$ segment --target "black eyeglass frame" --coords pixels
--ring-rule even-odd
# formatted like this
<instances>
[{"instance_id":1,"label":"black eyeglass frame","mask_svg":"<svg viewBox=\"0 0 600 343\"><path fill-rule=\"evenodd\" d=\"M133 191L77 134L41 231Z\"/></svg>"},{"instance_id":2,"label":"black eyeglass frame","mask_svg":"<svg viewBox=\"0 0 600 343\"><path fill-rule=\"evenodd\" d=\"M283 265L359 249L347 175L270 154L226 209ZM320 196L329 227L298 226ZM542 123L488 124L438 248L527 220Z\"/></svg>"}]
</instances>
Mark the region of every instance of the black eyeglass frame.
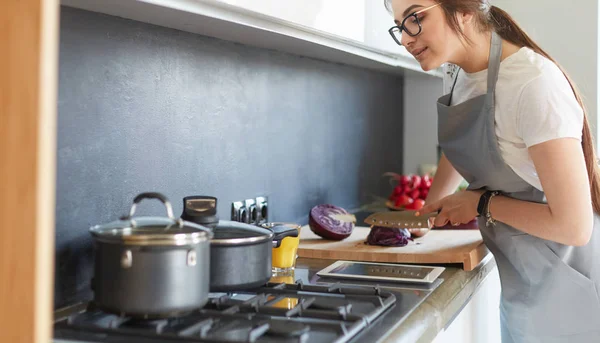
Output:
<instances>
[{"instance_id":1,"label":"black eyeglass frame","mask_svg":"<svg viewBox=\"0 0 600 343\"><path fill-rule=\"evenodd\" d=\"M418 35L422 32L422 27L419 17L418 19L418 14L422 13L426 11L438 6L442 3L438 3L428 7L414 12L410 14L404 18L400 25L396 25L391 27L388 32L392 37L395 42L402 47L402 44L393 33L395 29L399 30L401 35L404 30L409 36L414 37ZM406 30L404 25L406 21L413 16L419 28L417 33L413 34L407 30Z\"/></svg>"}]
</instances>

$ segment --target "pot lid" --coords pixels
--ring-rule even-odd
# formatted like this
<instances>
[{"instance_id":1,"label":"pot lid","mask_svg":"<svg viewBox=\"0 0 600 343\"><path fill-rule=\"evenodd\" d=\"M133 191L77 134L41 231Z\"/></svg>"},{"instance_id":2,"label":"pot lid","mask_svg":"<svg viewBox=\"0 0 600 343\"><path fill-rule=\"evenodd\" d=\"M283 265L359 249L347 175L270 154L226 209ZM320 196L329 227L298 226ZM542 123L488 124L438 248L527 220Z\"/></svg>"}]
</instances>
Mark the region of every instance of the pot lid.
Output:
<instances>
[{"instance_id":1,"label":"pot lid","mask_svg":"<svg viewBox=\"0 0 600 343\"><path fill-rule=\"evenodd\" d=\"M217 225L213 226L213 239L211 240L211 244L222 245L239 245L263 242L272 240L273 236L273 231L269 229L239 222L220 220Z\"/></svg>"},{"instance_id":2,"label":"pot lid","mask_svg":"<svg viewBox=\"0 0 600 343\"><path fill-rule=\"evenodd\" d=\"M164 195L157 193L142 193L135 198L129 215L125 216L120 219L106 224L96 225L90 228L90 233L98 240L103 242L124 244L129 245L149 245L176 246L194 244L211 239L213 235L209 229L194 223L187 222L181 219L176 219L173 217L171 205ZM148 198L155 198L161 200L166 207L167 211L167 217L152 216L150 217L133 217L137 205L141 200Z\"/></svg>"},{"instance_id":3,"label":"pot lid","mask_svg":"<svg viewBox=\"0 0 600 343\"><path fill-rule=\"evenodd\" d=\"M129 245L176 245L174 246L194 244L211 239L212 233L207 229L193 223L186 222L182 220L174 220L164 217L136 217L135 219L125 220L120 220L105 224L93 226L90 230L91 234L99 240L104 242L115 243L123 243Z\"/></svg>"}]
</instances>

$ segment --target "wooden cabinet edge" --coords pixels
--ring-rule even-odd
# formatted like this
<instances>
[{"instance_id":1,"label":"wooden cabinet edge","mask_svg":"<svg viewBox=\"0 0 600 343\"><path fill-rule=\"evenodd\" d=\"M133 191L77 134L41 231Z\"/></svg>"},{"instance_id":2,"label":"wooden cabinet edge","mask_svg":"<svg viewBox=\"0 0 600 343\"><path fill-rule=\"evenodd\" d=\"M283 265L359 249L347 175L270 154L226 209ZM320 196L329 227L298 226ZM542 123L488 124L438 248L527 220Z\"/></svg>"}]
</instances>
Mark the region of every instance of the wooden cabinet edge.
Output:
<instances>
[{"instance_id":1,"label":"wooden cabinet edge","mask_svg":"<svg viewBox=\"0 0 600 343\"><path fill-rule=\"evenodd\" d=\"M1 336L3 341L35 343L52 341L52 322L54 263L54 242L56 125L59 17L59 4L57 0L22 0L7 2L0 14L0 21L6 24L7 30L0 32L0 50L5 52L0 59L0 67L3 77L0 82L3 96L0 108L3 118L3 124L0 129L2 147L0 155L2 162L0 183L2 190L0 197L0 214L3 229L0 233L0 247L2 263L0 267L0 320L3 324Z\"/></svg>"}]
</instances>

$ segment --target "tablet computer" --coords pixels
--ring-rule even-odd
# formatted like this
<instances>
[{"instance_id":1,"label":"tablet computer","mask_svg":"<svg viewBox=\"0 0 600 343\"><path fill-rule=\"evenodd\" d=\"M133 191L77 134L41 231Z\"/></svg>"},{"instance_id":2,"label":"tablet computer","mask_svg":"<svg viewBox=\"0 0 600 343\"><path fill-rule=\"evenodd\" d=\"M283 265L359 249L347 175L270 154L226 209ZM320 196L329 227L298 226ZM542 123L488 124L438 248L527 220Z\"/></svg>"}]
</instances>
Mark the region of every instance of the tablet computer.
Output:
<instances>
[{"instance_id":1,"label":"tablet computer","mask_svg":"<svg viewBox=\"0 0 600 343\"><path fill-rule=\"evenodd\" d=\"M416 283L425 283L429 284L435 281L438 277L445 269L444 267L414 265L385 263L353 261L337 261L318 272L317 275L324 277L353 279L377 281Z\"/></svg>"}]
</instances>

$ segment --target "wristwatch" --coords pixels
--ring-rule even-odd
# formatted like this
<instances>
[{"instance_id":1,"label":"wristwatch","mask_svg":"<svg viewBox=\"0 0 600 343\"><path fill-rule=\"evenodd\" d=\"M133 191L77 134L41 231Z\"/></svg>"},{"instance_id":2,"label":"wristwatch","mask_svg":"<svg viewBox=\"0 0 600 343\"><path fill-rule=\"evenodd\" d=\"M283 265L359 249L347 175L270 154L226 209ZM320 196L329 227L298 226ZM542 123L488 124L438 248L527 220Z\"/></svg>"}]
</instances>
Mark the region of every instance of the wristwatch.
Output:
<instances>
[{"instance_id":1,"label":"wristwatch","mask_svg":"<svg viewBox=\"0 0 600 343\"><path fill-rule=\"evenodd\" d=\"M486 190L480 197L477 209L478 216L485 216L489 211L489 203L492 197L500 193L497 191Z\"/></svg>"},{"instance_id":2,"label":"wristwatch","mask_svg":"<svg viewBox=\"0 0 600 343\"><path fill-rule=\"evenodd\" d=\"M478 216L482 216L486 218L486 226L495 225L496 221L493 218L490 212L489 207L490 202L493 197L499 194L499 191L491 191L487 190L480 197L477 209Z\"/></svg>"}]
</instances>

